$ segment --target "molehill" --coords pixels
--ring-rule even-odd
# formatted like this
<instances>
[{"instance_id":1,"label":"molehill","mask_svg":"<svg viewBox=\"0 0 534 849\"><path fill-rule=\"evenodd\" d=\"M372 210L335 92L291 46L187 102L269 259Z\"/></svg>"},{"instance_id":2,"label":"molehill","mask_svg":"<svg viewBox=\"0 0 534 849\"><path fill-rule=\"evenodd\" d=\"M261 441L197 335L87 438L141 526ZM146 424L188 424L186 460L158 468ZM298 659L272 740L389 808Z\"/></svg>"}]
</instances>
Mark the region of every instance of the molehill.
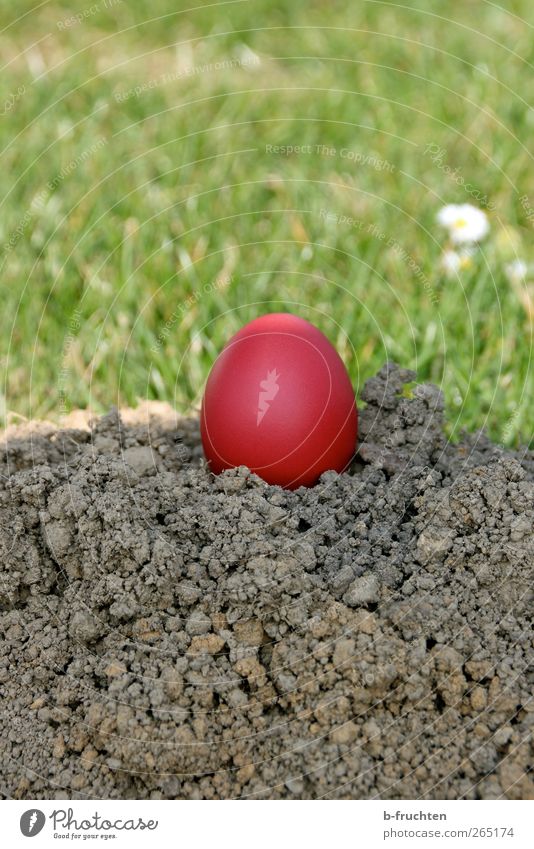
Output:
<instances>
[{"instance_id":1,"label":"molehill","mask_svg":"<svg viewBox=\"0 0 534 849\"><path fill-rule=\"evenodd\" d=\"M388 363L364 388L359 457L346 474L325 473L317 487L289 492L267 485L242 467L213 478L202 459L197 419L177 419L165 405L147 404L135 411L113 412L87 426L81 419L64 428L38 422L6 431L1 454L1 686L3 729L0 746L1 794L17 798L533 798L532 597L534 494L534 454L494 446L480 432L449 445L443 434L441 394L430 384L402 389L415 375Z\"/></svg>"}]
</instances>

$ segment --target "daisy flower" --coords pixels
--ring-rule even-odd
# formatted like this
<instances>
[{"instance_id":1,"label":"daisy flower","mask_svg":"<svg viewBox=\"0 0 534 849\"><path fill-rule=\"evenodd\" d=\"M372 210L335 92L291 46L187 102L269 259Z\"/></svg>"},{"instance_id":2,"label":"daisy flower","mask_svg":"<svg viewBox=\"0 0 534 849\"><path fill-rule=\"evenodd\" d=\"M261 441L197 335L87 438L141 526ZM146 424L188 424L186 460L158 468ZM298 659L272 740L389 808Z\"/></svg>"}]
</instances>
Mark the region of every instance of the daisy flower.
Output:
<instances>
[{"instance_id":1,"label":"daisy flower","mask_svg":"<svg viewBox=\"0 0 534 849\"><path fill-rule=\"evenodd\" d=\"M510 282L515 283L523 282L526 278L529 270L527 265L522 259L517 259L505 265L505 272Z\"/></svg>"},{"instance_id":2,"label":"daisy flower","mask_svg":"<svg viewBox=\"0 0 534 849\"><path fill-rule=\"evenodd\" d=\"M464 248L463 250L458 251L451 249L444 250L441 257L441 269L449 276L453 276L461 271L466 269L472 266L473 249Z\"/></svg>"},{"instance_id":3,"label":"daisy flower","mask_svg":"<svg viewBox=\"0 0 534 849\"><path fill-rule=\"evenodd\" d=\"M437 216L438 223L447 229L451 240L455 244L471 244L479 242L486 236L489 231L488 217L484 211L470 204L450 204L443 207L439 212Z\"/></svg>"}]
</instances>

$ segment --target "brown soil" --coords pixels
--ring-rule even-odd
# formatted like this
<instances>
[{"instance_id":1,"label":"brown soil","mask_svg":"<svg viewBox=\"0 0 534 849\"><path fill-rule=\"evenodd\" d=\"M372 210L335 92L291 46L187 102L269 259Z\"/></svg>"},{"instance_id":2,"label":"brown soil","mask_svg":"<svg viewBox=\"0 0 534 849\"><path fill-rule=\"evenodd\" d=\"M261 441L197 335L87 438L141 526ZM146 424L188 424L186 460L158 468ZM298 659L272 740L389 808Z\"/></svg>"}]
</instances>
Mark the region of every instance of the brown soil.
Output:
<instances>
[{"instance_id":1,"label":"brown soil","mask_svg":"<svg viewBox=\"0 0 534 849\"><path fill-rule=\"evenodd\" d=\"M203 463L196 420L179 420L162 404L137 409L61 429L42 422L9 430L5 436L0 465L1 632L0 684L4 725L0 746L0 790L4 797L49 798L533 798L532 601L534 494L533 453L504 451L477 433L452 446L443 438L441 394L433 386L417 386L409 399L400 390L414 376L389 364L364 388L359 457L347 474L326 473L316 487L289 492L267 485L243 468L213 478Z\"/></svg>"}]
</instances>

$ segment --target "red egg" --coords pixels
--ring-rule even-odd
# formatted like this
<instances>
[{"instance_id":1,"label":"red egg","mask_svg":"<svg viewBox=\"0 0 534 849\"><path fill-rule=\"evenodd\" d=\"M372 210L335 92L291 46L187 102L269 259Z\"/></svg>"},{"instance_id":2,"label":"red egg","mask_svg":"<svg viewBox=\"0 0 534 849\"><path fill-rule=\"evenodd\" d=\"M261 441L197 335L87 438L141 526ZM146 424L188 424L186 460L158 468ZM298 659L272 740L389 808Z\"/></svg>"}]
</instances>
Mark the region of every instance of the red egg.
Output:
<instances>
[{"instance_id":1,"label":"red egg","mask_svg":"<svg viewBox=\"0 0 534 849\"><path fill-rule=\"evenodd\" d=\"M275 313L262 316L243 327L226 345L213 366L206 385L201 414L201 433L204 452L213 473L244 465L267 482L290 489L313 485L325 470L344 471L354 455L357 436L357 410L354 392L343 362L328 339L312 324L292 314Z\"/></svg>"}]
</instances>

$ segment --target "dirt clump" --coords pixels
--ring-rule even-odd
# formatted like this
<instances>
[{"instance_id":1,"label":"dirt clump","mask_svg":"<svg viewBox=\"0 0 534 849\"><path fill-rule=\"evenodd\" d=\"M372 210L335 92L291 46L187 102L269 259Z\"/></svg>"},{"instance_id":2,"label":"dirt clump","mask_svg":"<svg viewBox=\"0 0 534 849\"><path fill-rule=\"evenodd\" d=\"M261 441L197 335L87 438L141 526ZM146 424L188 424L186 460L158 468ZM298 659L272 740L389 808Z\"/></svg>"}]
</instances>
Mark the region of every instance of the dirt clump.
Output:
<instances>
[{"instance_id":1,"label":"dirt clump","mask_svg":"<svg viewBox=\"0 0 534 849\"><path fill-rule=\"evenodd\" d=\"M478 433L450 445L443 436L443 400L435 386L413 384L414 375L389 363L362 391L361 444L353 467L345 474L326 473L316 487L289 492L266 484L243 467L214 477L203 462L196 419L177 419L168 406L155 404L61 429L43 422L7 431L1 453L0 680L3 725L0 746L2 796L20 798L534 798L532 726L534 458L530 451L507 452Z\"/></svg>"}]
</instances>

